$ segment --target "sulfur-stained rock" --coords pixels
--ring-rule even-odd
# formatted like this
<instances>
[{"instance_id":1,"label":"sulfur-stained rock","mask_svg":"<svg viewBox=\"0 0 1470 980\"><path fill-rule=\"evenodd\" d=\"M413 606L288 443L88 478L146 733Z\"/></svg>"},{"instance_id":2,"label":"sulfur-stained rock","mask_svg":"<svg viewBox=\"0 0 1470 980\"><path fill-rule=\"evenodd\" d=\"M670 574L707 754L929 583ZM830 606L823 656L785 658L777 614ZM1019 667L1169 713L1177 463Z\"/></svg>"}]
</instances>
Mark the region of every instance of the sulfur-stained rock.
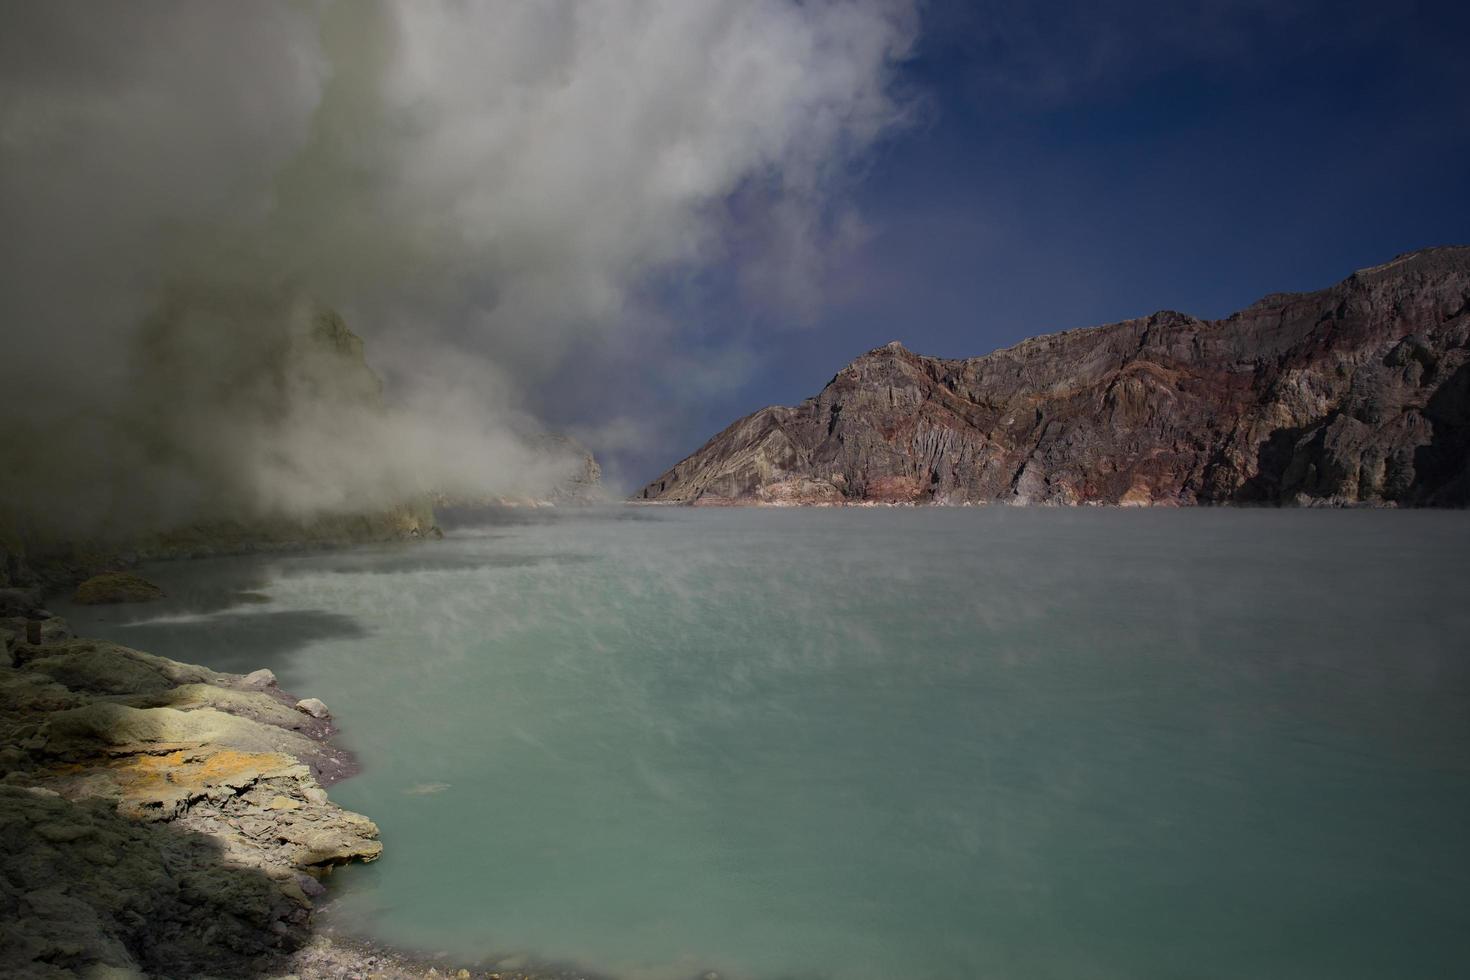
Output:
<instances>
[{"instance_id":1,"label":"sulfur-stained rock","mask_svg":"<svg viewBox=\"0 0 1470 980\"><path fill-rule=\"evenodd\" d=\"M292 862L301 867L322 867L356 860L373 861L381 854L382 846L377 838L378 830L376 824L362 816L342 811L342 816L326 825L312 826L300 823L292 825L292 831L283 836L285 841L296 848L292 855Z\"/></svg>"},{"instance_id":2,"label":"sulfur-stained rock","mask_svg":"<svg viewBox=\"0 0 1470 980\"><path fill-rule=\"evenodd\" d=\"M71 639L68 631L56 644L12 646L29 654L0 672L0 906L0 976L272 975L286 972L284 955L302 942L316 887L309 876L339 862L375 859L382 850L374 822L331 804L318 779L350 772L351 760L325 742L331 724L294 709L292 700L272 685L181 663L112 644Z\"/></svg>"},{"instance_id":3,"label":"sulfur-stained rock","mask_svg":"<svg viewBox=\"0 0 1470 980\"><path fill-rule=\"evenodd\" d=\"M50 717L48 729L52 753L59 755L74 755L85 750L85 746L101 746L115 754L163 751L186 745L224 745L250 752L274 752L309 755L313 750L310 740L301 735L212 708L198 708L186 711L170 708L135 708L113 702L97 702L82 707L56 713Z\"/></svg>"},{"instance_id":4,"label":"sulfur-stained rock","mask_svg":"<svg viewBox=\"0 0 1470 980\"><path fill-rule=\"evenodd\" d=\"M218 844L201 835L130 821L95 802L72 802L51 794L0 786L0 893L8 912L0 918L0 974L17 977L242 975L294 948L306 935L292 916L297 908L263 872L225 866Z\"/></svg>"},{"instance_id":5,"label":"sulfur-stained rock","mask_svg":"<svg viewBox=\"0 0 1470 980\"><path fill-rule=\"evenodd\" d=\"M283 729L300 730L311 724L306 717L279 698L260 690L239 690L206 683L190 683L128 699L127 704L134 707L167 707L185 711L201 708L213 708L238 717Z\"/></svg>"}]
</instances>

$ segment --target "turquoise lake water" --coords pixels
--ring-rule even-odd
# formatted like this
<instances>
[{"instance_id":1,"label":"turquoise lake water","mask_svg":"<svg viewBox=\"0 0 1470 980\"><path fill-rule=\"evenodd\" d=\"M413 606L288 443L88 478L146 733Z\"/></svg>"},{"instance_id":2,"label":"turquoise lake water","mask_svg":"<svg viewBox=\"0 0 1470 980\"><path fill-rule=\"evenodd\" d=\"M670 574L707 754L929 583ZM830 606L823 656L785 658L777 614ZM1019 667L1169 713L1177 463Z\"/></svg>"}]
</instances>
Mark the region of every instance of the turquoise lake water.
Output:
<instances>
[{"instance_id":1,"label":"turquoise lake water","mask_svg":"<svg viewBox=\"0 0 1470 980\"><path fill-rule=\"evenodd\" d=\"M322 554L164 564L148 570L175 597L160 606L65 611L82 631L230 671L272 666L287 689L328 702L365 771L332 789L332 798L381 824L384 858L334 875L334 924L460 959L530 956L629 978L999 978L1461 978L1470 965L1470 514L1219 510L707 510L628 508L551 516L529 512L423 544Z\"/></svg>"}]
</instances>

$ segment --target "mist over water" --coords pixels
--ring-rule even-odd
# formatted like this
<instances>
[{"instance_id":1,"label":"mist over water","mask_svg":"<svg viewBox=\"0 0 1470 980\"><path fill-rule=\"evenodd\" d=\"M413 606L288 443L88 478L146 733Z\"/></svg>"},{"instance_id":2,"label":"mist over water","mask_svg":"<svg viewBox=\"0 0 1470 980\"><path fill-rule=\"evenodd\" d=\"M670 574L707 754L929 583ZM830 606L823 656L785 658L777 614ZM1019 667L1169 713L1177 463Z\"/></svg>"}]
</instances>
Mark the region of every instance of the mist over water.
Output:
<instances>
[{"instance_id":1,"label":"mist over water","mask_svg":"<svg viewBox=\"0 0 1470 980\"><path fill-rule=\"evenodd\" d=\"M619 510L522 518L403 548L161 565L148 571L177 598L162 606L71 611L79 631L233 671L271 666L289 690L326 699L365 768L331 795L381 824L385 857L335 876L336 924L456 958L529 954L631 977L905 977L1086 978L1459 976L1470 953L1470 646L1469 519L1461 513L1020 511L996 508L960 511Z\"/></svg>"}]
</instances>

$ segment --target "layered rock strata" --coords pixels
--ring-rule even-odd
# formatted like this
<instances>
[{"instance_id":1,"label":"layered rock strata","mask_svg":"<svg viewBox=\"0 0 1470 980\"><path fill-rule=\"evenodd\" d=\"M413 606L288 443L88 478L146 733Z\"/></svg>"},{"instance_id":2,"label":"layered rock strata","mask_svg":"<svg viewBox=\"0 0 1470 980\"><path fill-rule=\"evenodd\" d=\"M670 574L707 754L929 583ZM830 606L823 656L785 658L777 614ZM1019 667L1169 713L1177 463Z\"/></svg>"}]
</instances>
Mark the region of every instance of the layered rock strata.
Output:
<instances>
[{"instance_id":1,"label":"layered rock strata","mask_svg":"<svg viewBox=\"0 0 1470 980\"><path fill-rule=\"evenodd\" d=\"M7 589L0 596L0 638L5 645L0 680L0 973L9 976L231 976L284 974L288 955L307 942L314 899L323 892L319 877L337 863L376 859L382 849L374 822L331 804L322 786L352 771L352 759L329 743L331 722L297 709L267 670L242 678L108 643L74 637L65 623L37 606L27 593Z\"/></svg>"},{"instance_id":2,"label":"layered rock strata","mask_svg":"<svg viewBox=\"0 0 1470 980\"><path fill-rule=\"evenodd\" d=\"M896 342L869 352L838 373L819 395L793 407L768 407L739 420L640 491L642 501L703 504L1067 504L1178 505L1217 503L1451 506L1470 504L1470 247L1426 249L1356 273L1329 290L1273 295L1223 320L1205 321L1177 312L1044 336L981 357L953 360L918 355Z\"/></svg>"}]
</instances>

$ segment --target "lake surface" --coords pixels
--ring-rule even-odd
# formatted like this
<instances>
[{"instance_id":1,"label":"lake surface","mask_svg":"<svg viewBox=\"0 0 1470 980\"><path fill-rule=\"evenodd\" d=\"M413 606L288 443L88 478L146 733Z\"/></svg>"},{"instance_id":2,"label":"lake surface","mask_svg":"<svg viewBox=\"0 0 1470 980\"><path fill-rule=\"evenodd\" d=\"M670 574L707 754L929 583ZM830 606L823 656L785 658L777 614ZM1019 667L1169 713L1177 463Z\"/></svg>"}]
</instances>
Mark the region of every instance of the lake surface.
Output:
<instances>
[{"instance_id":1,"label":"lake surface","mask_svg":"<svg viewBox=\"0 0 1470 980\"><path fill-rule=\"evenodd\" d=\"M411 546L310 555L161 564L148 570L176 598L157 606L65 611L82 631L227 670L273 667L287 689L328 702L365 771L332 789L333 799L378 821L386 849L381 862L337 873L334 922L431 952L571 961L624 978L954 978L1460 978L1470 955L1470 514L1219 510L706 510L630 508L572 514L536 512Z\"/></svg>"}]
</instances>

